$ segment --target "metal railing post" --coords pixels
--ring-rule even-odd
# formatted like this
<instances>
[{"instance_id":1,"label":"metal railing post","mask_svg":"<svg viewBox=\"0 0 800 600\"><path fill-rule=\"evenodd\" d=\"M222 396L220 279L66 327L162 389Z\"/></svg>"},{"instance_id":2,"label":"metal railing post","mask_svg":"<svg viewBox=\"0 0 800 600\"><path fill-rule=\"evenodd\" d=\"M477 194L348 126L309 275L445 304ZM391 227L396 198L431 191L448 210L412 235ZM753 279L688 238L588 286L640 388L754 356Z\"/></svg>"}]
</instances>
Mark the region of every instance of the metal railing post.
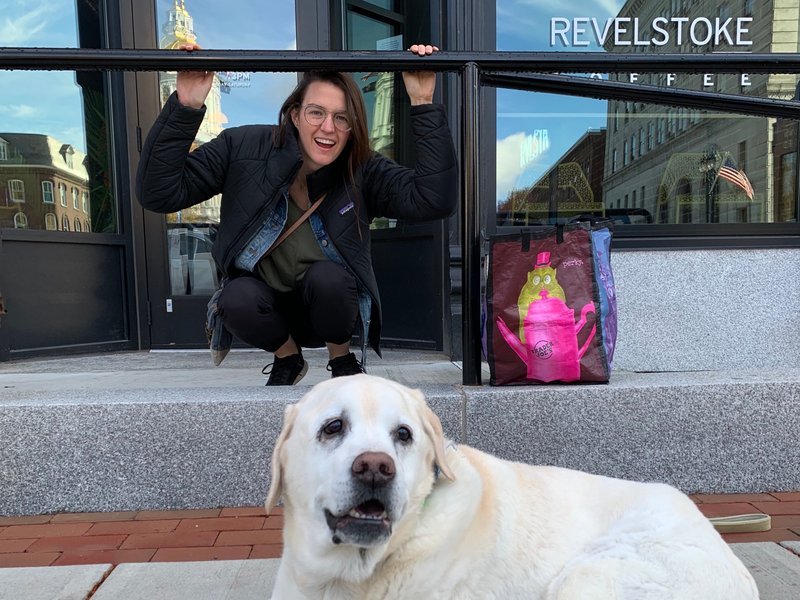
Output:
<instances>
[{"instance_id":1,"label":"metal railing post","mask_svg":"<svg viewBox=\"0 0 800 600\"><path fill-rule=\"evenodd\" d=\"M480 74L476 62L468 62L464 67L462 74L462 191L462 288L462 356L463 362L462 381L464 385L481 385L480 282L480 210L479 193L480 187L479 152Z\"/></svg>"}]
</instances>

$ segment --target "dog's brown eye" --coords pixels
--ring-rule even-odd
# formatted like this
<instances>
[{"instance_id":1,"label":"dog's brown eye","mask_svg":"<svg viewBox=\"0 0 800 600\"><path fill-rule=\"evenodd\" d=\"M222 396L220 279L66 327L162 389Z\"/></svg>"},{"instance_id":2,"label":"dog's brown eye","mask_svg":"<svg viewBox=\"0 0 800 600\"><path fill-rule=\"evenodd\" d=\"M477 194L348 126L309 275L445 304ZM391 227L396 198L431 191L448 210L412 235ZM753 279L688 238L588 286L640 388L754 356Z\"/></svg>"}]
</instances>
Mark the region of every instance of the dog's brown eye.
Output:
<instances>
[{"instance_id":1,"label":"dog's brown eye","mask_svg":"<svg viewBox=\"0 0 800 600\"><path fill-rule=\"evenodd\" d=\"M404 426L400 426L396 431L395 435L399 441L403 442L407 442L411 441L412 437L412 433L408 428Z\"/></svg>"},{"instance_id":2,"label":"dog's brown eye","mask_svg":"<svg viewBox=\"0 0 800 600\"><path fill-rule=\"evenodd\" d=\"M335 419L326 424L322 429L323 433L329 436L333 436L341 432L343 427L343 422L339 419Z\"/></svg>"}]
</instances>

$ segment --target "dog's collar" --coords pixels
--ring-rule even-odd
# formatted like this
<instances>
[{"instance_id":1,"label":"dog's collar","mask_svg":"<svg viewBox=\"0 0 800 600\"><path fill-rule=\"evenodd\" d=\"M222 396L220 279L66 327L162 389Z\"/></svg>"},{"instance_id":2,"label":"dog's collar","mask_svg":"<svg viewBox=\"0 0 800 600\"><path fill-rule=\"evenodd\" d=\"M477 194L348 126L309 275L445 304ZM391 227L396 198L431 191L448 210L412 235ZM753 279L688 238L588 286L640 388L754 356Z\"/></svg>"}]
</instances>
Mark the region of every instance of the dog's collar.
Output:
<instances>
[{"instance_id":1,"label":"dog's collar","mask_svg":"<svg viewBox=\"0 0 800 600\"><path fill-rule=\"evenodd\" d=\"M428 497L433 493L433 487L435 487L441 475L441 470L438 465L434 461L433 468L433 473L434 477L433 486L430 493L428 495L422 502L422 508L424 509L426 505ZM452 441L448 440L444 448L445 454L450 450L456 451L457 445Z\"/></svg>"},{"instance_id":2,"label":"dog's collar","mask_svg":"<svg viewBox=\"0 0 800 600\"><path fill-rule=\"evenodd\" d=\"M457 448L457 444L451 440L447 440L447 443L444 448L445 454L451 450L455 451ZM434 483L438 480L441 474L441 470L438 465L434 462L433 468L434 478Z\"/></svg>"}]
</instances>

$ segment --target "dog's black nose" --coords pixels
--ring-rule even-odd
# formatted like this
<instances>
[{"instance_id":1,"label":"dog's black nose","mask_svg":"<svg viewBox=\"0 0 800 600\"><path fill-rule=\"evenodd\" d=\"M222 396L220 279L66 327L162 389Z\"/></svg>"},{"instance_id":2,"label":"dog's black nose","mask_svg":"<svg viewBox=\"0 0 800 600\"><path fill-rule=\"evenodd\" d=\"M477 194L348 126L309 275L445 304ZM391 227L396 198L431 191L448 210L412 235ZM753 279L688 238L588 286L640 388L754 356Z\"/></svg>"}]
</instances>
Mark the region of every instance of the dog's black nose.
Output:
<instances>
[{"instance_id":1,"label":"dog's black nose","mask_svg":"<svg viewBox=\"0 0 800 600\"><path fill-rule=\"evenodd\" d=\"M389 483L394 478L395 472L395 465L393 460L388 454L381 452L364 452L357 457L352 464L352 473L354 478L365 484L377 487L383 486Z\"/></svg>"}]
</instances>

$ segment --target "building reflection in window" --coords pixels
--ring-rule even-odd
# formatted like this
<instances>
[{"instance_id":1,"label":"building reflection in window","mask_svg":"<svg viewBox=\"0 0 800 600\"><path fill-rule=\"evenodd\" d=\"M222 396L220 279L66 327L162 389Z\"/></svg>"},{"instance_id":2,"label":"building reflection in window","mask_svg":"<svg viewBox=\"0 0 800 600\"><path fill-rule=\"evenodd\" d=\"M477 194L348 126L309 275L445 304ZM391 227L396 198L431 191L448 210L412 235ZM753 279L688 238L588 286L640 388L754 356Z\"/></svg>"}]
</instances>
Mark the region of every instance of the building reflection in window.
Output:
<instances>
[{"instance_id":1,"label":"building reflection in window","mask_svg":"<svg viewBox=\"0 0 800 600\"><path fill-rule=\"evenodd\" d=\"M631 140L640 141L640 131L650 130L655 123L670 121L663 107L638 103L636 107L637 118L613 131L613 113L607 115L607 127L585 131L561 155L553 156L552 148L564 144L551 133L560 131L570 114L527 113L528 133L503 140L505 145L514 144L520 167L516 181L510 183L504 197L497 197L497 225L527 225L546 222L562 222L581 213L612 218L620 224L676 223L681 224L778 222L796 219L795 182L797 122L696 111L696 117L681 120L679 113L673 113L673 123L684 122L682 127L675 126L665 140L651 148L646 143L633 150ZM530 105L539 106L554 100L531 93ZM498 175L510 168L500 162L507 156L498 150ZM602 110L605 102L591 100ZM579 122L584 116L576 113L574 119ZM527 177L532 183L518 184Z\"/></svg>"},{"instance_id":2,"label":"building reflection in window","mask_svg":"<svg viewBox=\"0 0 800 600\"><path fill-rule=\"evenodd\" d=\"M12 71L0 73L0 87L3 91L3 104L0 110L0 228L56 231L60 222L62 231L70 231L69 223L81 218L83 226L71 228L77 232L117 232L117 210L112 188L112 167L109 154L107 107L105 88L106 74L98 72L63 72ZM101 47L102 34L97 0L78 0L64 4L55 12L43 1L8 3L3 13L7 26L0 29L0 46L35 47ZM85 207L75 198L85 198ZM73 202L68 202L68 194L72 195Z\"/></svg>"},{"instance_id":3,"label":"building reflection in window","mask_svg":"<svg viewBox=\"0 0 800 600\"><path fill-rule=\"evenodd\" d=\"M22 220L18 215L19 210L25 215L25 228L52 230L47 224L47 215L55 212L56 218L62 215L68 220L74 219L79 212L76 199L80 193L89 193L90 180L86 166L86 154L49 135L33 133L16 133L4 132L0 134L7 149L6 159L0 163L0 182L6 194L0 203L0 227L21 228L19 224ZM59 205L55 205L53 191L56 186L60 197ZM67 199L68 188L75 202L69 206Z\"/></svg>"},{"instance_id":4,"label":"building reflection in window","mask_svg":"<svg viewBox=\"0 0 800 600\"><path fill-rule=\"evenodd\" d=\"M497 225L518 224L567 219L581 212L607 216L622 224L700 224L796 222L797 218L797 123L786 120L749 117L625 101L603 101L498 89L497 152ZM684 34L680 44L674 30L667 45L643 44L652 37L649 30L639 32L639 44L630 39L632 27L620 38L614 33L599 41L588 27L579 47L571 47L576 36L548 38L546 27L541 37L531 36L530 23L549 23L560 16L549 7L497 0L497 49L518 50L693 53L717 51L796 52L800 33L776 34L772 23L783 19L775 5L759 13L758 18L747 22L746 47L739 45L738 38L696 39ZM798 76L786 74L675 74L621 73L617 74L582 74L575 77L598 77L667 88L680 88L785 100L794 97ZM651 0L635 3L620 0L609 3L606 12L589 7L578 16L592 18L603 24L616 18L648 24L659 18L678 18L687 23L718 17L719 4L708 0L689 3ZM724 6L732 21L751 16L754 3L728 3ZM548 131L549 147L532 154L528 149L536 131ZM570 26L570 19L562 19L559 26ZM581 190L585 180L591 193Z\"/></svg>"},{"instance_id":5,"label":"building reflection in window","mask_svg":"<svg viewBox=\"0 0 800 600\"><path fill-rule=\"evenodd\" d=\"M294 3L276 3L270 7L271 14L270 27L264 30L262 22L252 20L252 14L263 10L262 6L243 0L237 0L223 8L218 4L210 5L194 0L157 0L158 22L158 44L160 49L176 49L187 43L197 43L206 48L295 49ZM227 127L251 123L276 123L280 106L297 82L295 74L220 72L215 74L211 91L206 100L206 114L193 144L193 148L213 139ZM171 295L211 295L218 287L218 273L211 254L212 233L220 218L221 197L217 195L197 205L166 216ZM162 106L176 89L176 72L161 72L159 76L159 94ZM288 33L289 39L279 38Z\"/></svg>"},{"instance_id":6,"label":"building reflection in window","mask_svg":"<svg viewBox=\"0 0 800 600\"><path fill-rule=\"evenodd\" d=\"M407 103L401 74L388 72L352 73L363 93L367 114L370 143L373 150L401 163L408 162L406 121ZM405 47L402 33L410 25L397 14L391 12L395 9L393 1L380 3L371 3L386 9L390 12L373 10L368 7L354 2L346 2L345 19L346 38L344 47L350 50L402 51ZM397 227L396 219L377 218L369 225L373 230ZM424 9L413 2L404 5L407 17Z\"/></svg>"}]
</instances>

